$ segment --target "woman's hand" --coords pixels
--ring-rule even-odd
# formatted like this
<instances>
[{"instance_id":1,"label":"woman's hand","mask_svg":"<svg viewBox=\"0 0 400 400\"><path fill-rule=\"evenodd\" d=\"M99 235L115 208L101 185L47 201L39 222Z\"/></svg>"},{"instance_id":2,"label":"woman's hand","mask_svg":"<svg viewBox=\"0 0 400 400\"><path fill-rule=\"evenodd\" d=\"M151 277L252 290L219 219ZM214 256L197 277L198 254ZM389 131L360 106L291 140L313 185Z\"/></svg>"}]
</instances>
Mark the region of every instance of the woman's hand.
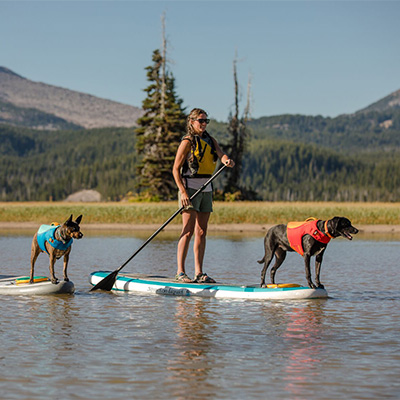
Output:
<instances>
[{"instance_id":1,"label":"woman's hand","mask_svg":"<svg viewBox=\"0 0 400 400\"><path fill-rule=\"evenodd\" d=\"M183 206L185 208L191 205L190 199L186 191L184 191L180 193L181 206Z\"/></svg>"},{"instance_id":2,"label":"woman's hand","mask_svg":"<svg viewBox=\"0 0 400 400\"><path fill-rule=\"evenodd\" d=\"M235 163L234 161L226 156L225 155L224 160L221 160L225 165L231 168L234 167Z\"/></svg>"}]
</instances>

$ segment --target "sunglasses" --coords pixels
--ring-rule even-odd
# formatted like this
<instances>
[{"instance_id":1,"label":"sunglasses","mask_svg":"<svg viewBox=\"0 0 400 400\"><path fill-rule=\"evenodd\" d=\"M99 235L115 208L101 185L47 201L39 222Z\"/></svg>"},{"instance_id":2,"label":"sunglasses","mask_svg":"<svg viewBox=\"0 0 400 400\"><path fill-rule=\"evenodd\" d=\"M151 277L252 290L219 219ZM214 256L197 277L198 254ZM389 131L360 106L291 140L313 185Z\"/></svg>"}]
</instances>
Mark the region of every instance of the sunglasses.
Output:
<instances>
[{"instance_id":1,"label":"sunglasses","mask_svg":"<svg viewBox=\"0 0 400 400\"><path fill-rule=\"evenodd\" d=\"M210 119L195 119L195 121L197 121L201 124L205 123L208 124L210 123Z\"/></svg>"}]
</instances>

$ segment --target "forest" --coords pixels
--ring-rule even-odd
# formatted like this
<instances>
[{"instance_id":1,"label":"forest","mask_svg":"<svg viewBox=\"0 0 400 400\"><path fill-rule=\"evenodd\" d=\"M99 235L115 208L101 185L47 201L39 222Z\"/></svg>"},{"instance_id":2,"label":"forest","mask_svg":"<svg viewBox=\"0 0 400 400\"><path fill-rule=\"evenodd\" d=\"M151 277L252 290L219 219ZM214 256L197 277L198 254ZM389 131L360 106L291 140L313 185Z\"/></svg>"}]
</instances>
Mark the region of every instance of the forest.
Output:
<instances>
[{"instance_id":1,"label":"forest","mask_svg":"<svg viewBox=\"0 0 400 400\"><path fill-rule=\"evenodd\" d=\"M249 136L242 166L241 185L254 193L256 199L268 201L386 201L395 202L400 201L400 111L398 107L388 111L360 113L329 118L318 116L286 115L259 118L247 121ZM68 195L83 189L93 189L99 191L105 200L134 199L138 191L138 167L142 161L136 147L136 133L134 128L106 128L102 129L45 131L0 124L0 201L23 201L64 200ZM212 120L208 130L224 146L228 139L228 124ZM222 179L215 184L217 189L223 185Z\"/></svg>"},{"instance_id":2,"label":"forest","mask_svg":"<svg viewBox=\"0 0 400 400\"><path fill-rule=\"evenodd\" d=\"M4 201L26 201L63 200L70 194L83 189L93 189L99 191L105 200L119 200L130 191L135 189L135 182L136 166L138 159L135 148L135 136L132 129L120 128L65 131L40 131L11 127L2 125L0 129L0 186L1 190L0 199Z\"/></svg>"}]
</instances>

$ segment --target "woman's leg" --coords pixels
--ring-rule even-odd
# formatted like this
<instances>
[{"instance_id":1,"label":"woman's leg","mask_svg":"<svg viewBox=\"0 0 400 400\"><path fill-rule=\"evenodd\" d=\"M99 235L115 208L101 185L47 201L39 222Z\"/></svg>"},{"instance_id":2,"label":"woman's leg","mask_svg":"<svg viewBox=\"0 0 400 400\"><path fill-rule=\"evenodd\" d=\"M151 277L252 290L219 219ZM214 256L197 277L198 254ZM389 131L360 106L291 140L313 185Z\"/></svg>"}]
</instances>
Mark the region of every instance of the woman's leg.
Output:
<instances>
[{"instance_id":1,"label":"woman's leg","mask_svg":"<svg viewBox=\"0 0 400 400\"><path fill-rule=\"evenodd\" d=\"M182 213L182 220L183 226L181 234L178 242L177 251L177 274L185 273L185 262L187 255L191 238L194 232L196 223L196 218L197 212L193 210L187 210Z\"/></svg>"},{"instance_id":2,"label":"woman's leg","mask_svg":"<svg viewBox=\"0 0 400 400\"><path fill-rule=\"evenodd\" d=\"M198 212L197 215L195 227L194 231L195 233L195 237L193 249L194 253L195 269L195 277L203 272L202 270L205 251L206 245L206 239L208 223L210 216L211 212Z\"/></svg>"}]
</instances>

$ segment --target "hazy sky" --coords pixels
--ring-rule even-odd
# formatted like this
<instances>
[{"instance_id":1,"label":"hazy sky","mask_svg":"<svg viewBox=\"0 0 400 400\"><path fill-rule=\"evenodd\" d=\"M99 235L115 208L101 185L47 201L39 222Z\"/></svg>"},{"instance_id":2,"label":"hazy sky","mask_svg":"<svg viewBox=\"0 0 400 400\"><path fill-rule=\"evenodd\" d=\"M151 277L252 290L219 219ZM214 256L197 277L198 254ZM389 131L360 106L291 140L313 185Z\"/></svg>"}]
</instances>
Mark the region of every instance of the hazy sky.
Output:
<instances>
[{"instance_id":1,"label":"hazy sky","mask_svg":"<svg viewBox=\"0 0 400 400\"><path fill-rule=\"evenodd\" d=\"M248 76L252 75L252 117L260 117L287 113L330 116L354 112L400 89L400 1L166 1L36 1L0 0L0 64L29 79L78 91L140 107L145 96L143 90L147 85L145 67L151 64L152 51L161 47L161 15L165 12L168 44L169 66L176 79L177 91L188 111L195 106L205 108L213 118L226 122L234 101L232 64L237 51L238 57L238 74L242 96L241 110L245 104Z\"/></svg>"}]
</instances>

